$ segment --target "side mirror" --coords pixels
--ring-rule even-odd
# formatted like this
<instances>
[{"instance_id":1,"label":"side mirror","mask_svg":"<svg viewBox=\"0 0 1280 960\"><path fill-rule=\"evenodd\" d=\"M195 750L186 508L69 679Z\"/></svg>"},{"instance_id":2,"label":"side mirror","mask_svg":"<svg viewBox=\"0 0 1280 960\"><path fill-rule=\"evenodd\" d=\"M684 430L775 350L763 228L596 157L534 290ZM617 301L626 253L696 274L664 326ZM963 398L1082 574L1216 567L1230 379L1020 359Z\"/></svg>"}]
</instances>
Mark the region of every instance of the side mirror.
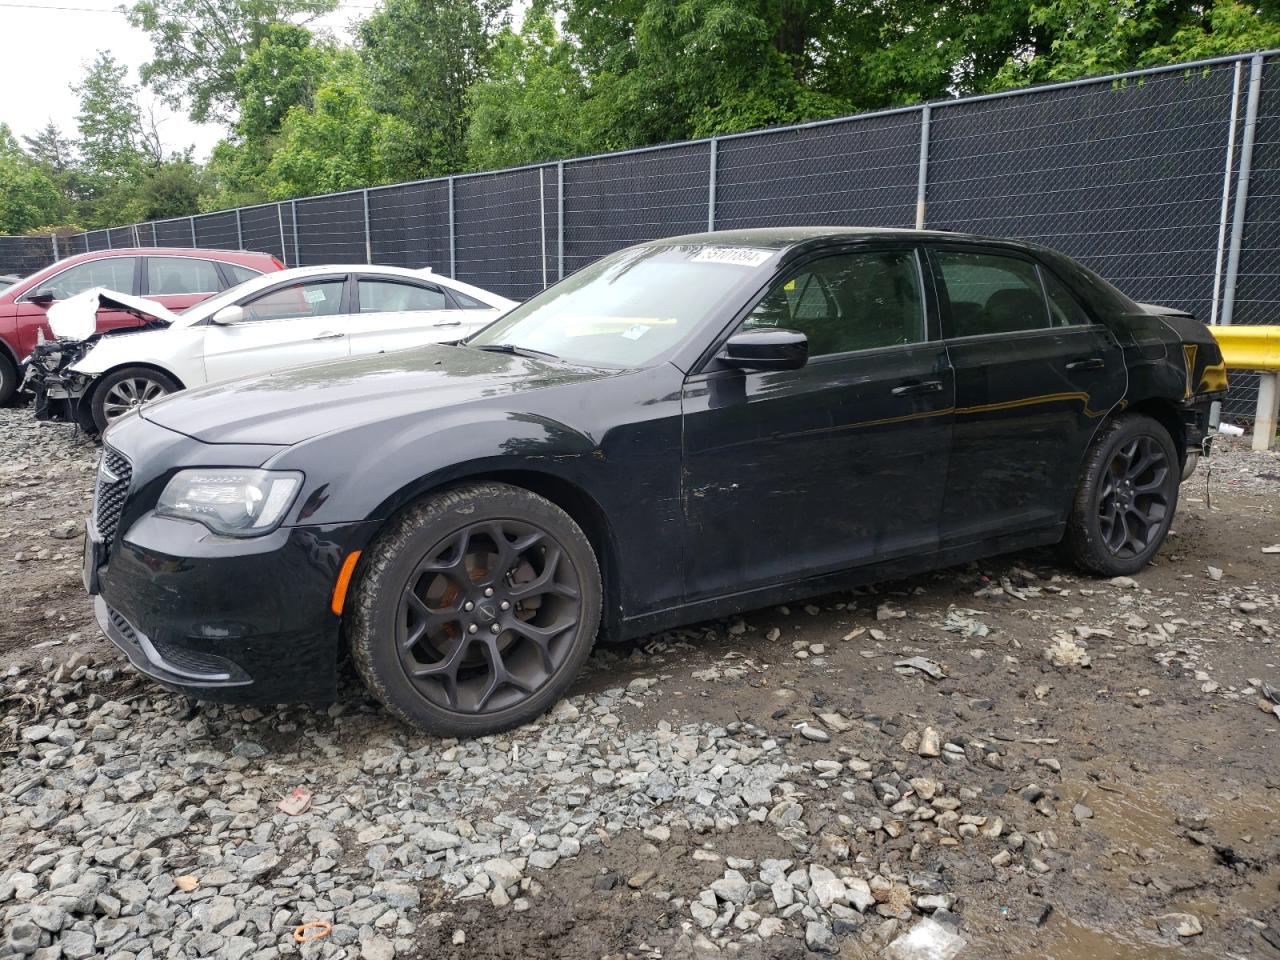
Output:
<instances>
[{"instance_id":1,"label":"side mirror","mask_svg":"<svg viewBox=\"0 0 1280 960\"><path fill-rule=\"evenodd\" d=\"M230 305L219 310L210 318L212 323L220 325L230 325L239 323L244 321L245 317L245 312L242 306L234 305Z\"/></svg>"},{"instance_id":2,"label":"side mirror","mask_svg":"<svg viewBox=\"0 0 1280 960\"><path fill-rule=\"evenodd\" d=\"M803 333L787 329L759 328L738 332L729 338L718 358L724 363L732 367L747 370L786 370L802 368L808 361L808 337Z\"/></svg>"},{"instance_id":3,"label":"side mirror","mask_svg":"<svg viewBox=\"0 0 1280 960\"><path fill-rule=\"evenodd\" d=\"M56 301L54 293L47 289L41 289L29 297L28 301L39 306L46 306Z\"/></svg>"}]
</instances>

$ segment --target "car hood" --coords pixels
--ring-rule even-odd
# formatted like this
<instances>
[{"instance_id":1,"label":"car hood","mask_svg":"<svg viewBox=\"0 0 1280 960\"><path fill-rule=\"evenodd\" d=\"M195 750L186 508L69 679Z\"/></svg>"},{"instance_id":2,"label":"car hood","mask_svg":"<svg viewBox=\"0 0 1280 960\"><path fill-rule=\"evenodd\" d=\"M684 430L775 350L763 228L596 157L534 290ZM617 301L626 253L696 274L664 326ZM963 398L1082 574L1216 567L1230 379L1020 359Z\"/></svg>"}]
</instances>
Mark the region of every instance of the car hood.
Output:
<instances>
[{"instance_id":1,"label":"car hood","mask_svg":"<svg viewBox=\"0 0 1280 960\"><path fill-rule=\"evenodd\" d=\"M60 339L85 340L96 332L98 310L105 308L124 311L144 318L151 318L167 325L178 319L177 315L158 302L98 287L87 290L51 305L46 314L49 325L55 337Z\"/></svg>"},{"instance_id":2,"label":"car hood","mask_svg":"<svg viewBox=\"0 0 1280 960\"><path fill-rule=\"evenodd\" d=\"M612 371L514 355L488 352L469 347L432 345L388 353L325 362L180 392L149 405L140 412L149 421L209 443L290 445L324 434L400 417L420 415L458 406L611 375Z\"/></svg>"}]
</instances>

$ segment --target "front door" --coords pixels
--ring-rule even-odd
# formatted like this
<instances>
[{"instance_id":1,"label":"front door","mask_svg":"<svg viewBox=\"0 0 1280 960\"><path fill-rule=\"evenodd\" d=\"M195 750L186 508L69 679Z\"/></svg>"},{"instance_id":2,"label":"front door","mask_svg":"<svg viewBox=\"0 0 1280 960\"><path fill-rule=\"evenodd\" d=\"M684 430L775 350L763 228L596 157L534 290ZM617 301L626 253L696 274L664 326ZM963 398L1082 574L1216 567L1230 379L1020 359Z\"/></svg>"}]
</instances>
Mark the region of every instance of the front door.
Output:
<instances>
[{"instance_id":1,"label":"front door","mask_svg":"<svg viewBox=\"0 0 1280 960\"><path fill-rule=\"evenodd\" d=\"M54 338L47 319L47 311L52 304L95 287L103 287L116 292L137 295L140 258L132 256L108 256L100 259L78 263L34 285L18 299L17 309L20 355L24 356L35 348L40 330L46 339ZM96 328L98 332L143 325L144 321L126 311L102 309L97 312ZM42 294L52 296L54 301L37 303L31 301Z\"/></svg>"},{"instance_id":2,"label":"front door","mask_svg":"<svg viewBox=\"0 0 1280 960\"><path fill-rule=\"evenodd\" d=\"M809 338L810 360L801 370L745 373L713 364L687 378L683 393L687 587L689 600L738 593L768 584L841 570L882 559L935 551L951 428L952 376L937 330L931 287L913 246L866 248L819 257L788 271L753 308L739 329L768 326L799 330Z\"/></svg>"},{"instance_id":3,"label":"front door","mask_svg":"<svg viewBox=\"0 0 1280 960\"><path fill-rule=\"evenodd\" d=\"M1015 252L956 244L935 246L931 251L943 305L943 330L956 379L956 417L942 518L943 545L956 546L1002 535L1022 536L1058 525L1067 516L1087 447L1103 419L1124 396L1128 379L1121 350L1108 328L1093 321L1065 287L1045 266Z\"/></svg>"},{"instance_id":4,"label":"front door","mask_svg":"<svg viewBox=\"0 0 1280 960\"><path fill-rule=\"evenodd\" d=\"M205 368L208 383L348 356L349 348L346 326L349 321L348 291L345 275L333 275L287 283L262 293L243 303L244 320L233 324L207 323L205 337Z\"/></svg>"}]
</instances>

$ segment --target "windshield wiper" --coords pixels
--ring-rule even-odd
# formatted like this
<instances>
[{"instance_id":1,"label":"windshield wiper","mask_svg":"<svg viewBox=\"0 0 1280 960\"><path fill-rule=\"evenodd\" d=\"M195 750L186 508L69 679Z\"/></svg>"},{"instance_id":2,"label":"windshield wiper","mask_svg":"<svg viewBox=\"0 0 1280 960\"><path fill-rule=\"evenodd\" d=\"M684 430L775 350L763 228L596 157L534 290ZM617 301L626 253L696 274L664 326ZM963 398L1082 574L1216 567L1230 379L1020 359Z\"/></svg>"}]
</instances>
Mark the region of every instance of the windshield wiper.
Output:
<instances>
[{"instance_id":1,"label":"windshield wiper","mask_svg":"<svg viewBox=\"0 0 1280 960\"><path fill-rule=\"evenodd\" d=\"M553 359L560 359L555 354L509 343L487 344L473 345L477 349L486 351L533 357L543 357Z\"/></svg>"}]
</instances>

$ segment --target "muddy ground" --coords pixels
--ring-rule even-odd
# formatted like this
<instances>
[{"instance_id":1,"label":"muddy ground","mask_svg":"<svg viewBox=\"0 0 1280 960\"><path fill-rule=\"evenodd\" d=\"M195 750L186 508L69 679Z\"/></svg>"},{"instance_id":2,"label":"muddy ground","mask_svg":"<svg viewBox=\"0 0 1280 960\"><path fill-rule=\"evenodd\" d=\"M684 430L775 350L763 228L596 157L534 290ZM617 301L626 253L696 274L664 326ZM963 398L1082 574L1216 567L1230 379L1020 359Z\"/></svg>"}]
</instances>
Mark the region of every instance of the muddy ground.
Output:
<instances>
[{"instance_id":1,"label":"muddy ground","mask_svg":"<svg viewBox=\"0 0 1280 960\"><path fill-rule=\"evenodd\" d=\"M611 955L682 957L718 951L742 956L799 957L809 953L802 930L764 940L701 934L687 907L725 870L718 857L816 859L817 837L843 823L848 851L825 849L829 859L904 875L921 861L939 872L966 942L961 957L1072 960L1226 957L1280 959L1280 718L1260 706L1262 684L1280 687L1280 554L1262 549L1280 543L1280 458L1236 442L1184 484L1175 530L1155 564L1128 583L1092 580L1063 565L1053 551L1028 552L857 592L816 598L597 652L573 694L589 696L645 677L658 680L645 696L626 698L614 710L622 731L748 723L765 729L798 768L826 758L868 760L874 769L926 774L967 796L966 808L1003 821L1033 846L1004 862L1005 836L925 849L877 830L871 818L888 816L869 789L828 789L811 777L800 840L771 821L710 830L676 827L662 843L623 826L540 874L525 911L467 899L430 878L422 881L423 915L415 920L410 956L599 958ZM89 652L95 667L82 695L121 701L155 698L157 716L178 724L203 713L226 731L251 732L283 762L298 760L295 728L323 730L336 746L319 771L335 770L376 742L428 745L386 718L351 687L341 712L297 707L258 718L207 706L195 709L137 679L95 628L79 582L80 517L87 512L97 448L62 426L36 426L25 409L0 409L0 665L39 679L77 652ZM22 728L39 720L30 693L8 697L0 733L0 764L18 761ZM893 928L871 918L836 942L842 957L879 957ZM920 755L918 736L928 726L963 752L956 764ZM817 743L798 735L796 725L833 712L850 726ZM1175 913L1194 915L1202 932L1182 937L1156 918ZM1064 633L1066 651L1085 651L1088 661L1054 665L1044 653ZM895 662L925 657L946 672L938 681ZM505 801L520 815L518 791Z\"/></svg>"}]
</instances>

